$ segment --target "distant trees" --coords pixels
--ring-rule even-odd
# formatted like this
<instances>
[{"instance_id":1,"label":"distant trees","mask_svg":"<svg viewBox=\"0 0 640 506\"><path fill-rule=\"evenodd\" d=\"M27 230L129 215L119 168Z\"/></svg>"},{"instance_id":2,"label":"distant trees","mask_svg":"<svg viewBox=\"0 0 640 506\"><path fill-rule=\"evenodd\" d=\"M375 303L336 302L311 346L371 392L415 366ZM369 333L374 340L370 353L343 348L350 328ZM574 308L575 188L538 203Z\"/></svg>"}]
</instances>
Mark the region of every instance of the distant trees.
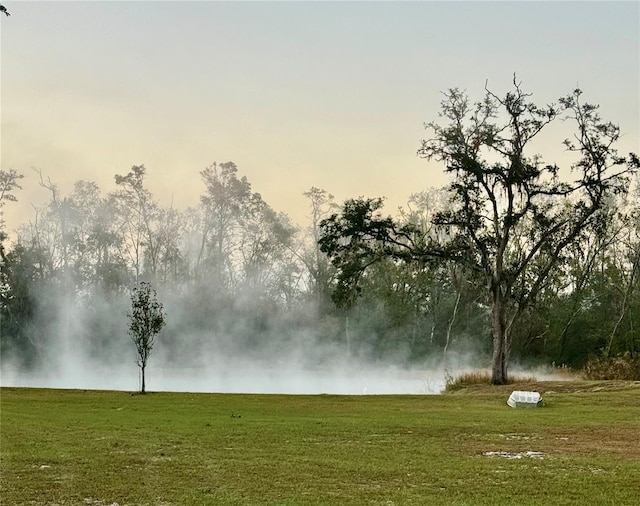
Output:
<instances>
[{"instance_id":1,"label":"distant trees","mask_svg":"<svg viewBox=\"0 0 640 506\"><path fill-rule=\"evenodd\" d=\"M237 166L231 162L213 164L200 172L206 191L201 195L197 218L195 246L192 251L193 279L200 289L204 288L201 282L206 280L209 289L219 296L235 298L241 296L257 301L271 298L276 301L283 296L282 276L288 277L289 253L295 229L286 216L277 213L267 204L259 193L254 191L246 177L239 177Z\"/></svg>"},{"instance_id":2,"label":"distant trees","mask_svg":"<svg viewBox=\"0 0 640 506\"><path fill-rule=\"evenodd\" d=\"M200 238L195 267L196 278L205 275L213 278L219 287L229 289L233 284L233 251L237 245L238 232L254 198L251 186L246 177L238 177L238 168L232 161L220 164L214 163L199 173L205 186L205 193L200 197L201 205Z\"/></svg>"},{"instance_id":3,"label":"distant trees","mask_svg":"<svg viewBox=\"0 0 640 506\"><path fill-rule=\"evenodd\" d=\"M3 209L7 201L16 201L17 199L14 193L15 189L20 189L19 180L24 176L16 171L12 169L8 171L0 170L0 310L5 307L7 300L11 297L10 290L10 286L7 281L8 272L7 259L4 242L7 238L7 234L5 230L4 211ZM2 320L0 317L0 331L2 324Z\"/></svg>"},{"instance_id":4,"label":"distant trees","mask_svg":"<svg viewBox=\"0 0 640 506\"><path fill-rule=\"evenodd\" d=\"M3 244L7 237L6 231L4 229L5 226L3 209L6 203L12 201L18 200L14 193L15 189L21 189L19 182L24 176L13 169L9 170L0 170L0 259L4 259L4 254L5 252Z\"/></svg>"},{"instance_id":5,"label":"distant trees","mask_svg":"<svg viewBox=\"0 0 640 506\"><path fill-rule=\"evenodd\" d=\"M126 175L115 175L115 182L119 189L111 196L118 210L117 216L119 226L125 238L126 248L135 270L135 279L137 283L144 267L150 277L155 278L159 260L159 246L154 229L158 220L159 209L150 192L145 186L146 169L143 165L133 167Z\"/></svg>"},{"instance_id":6,"label":"distant trees","mask_svg":"<svg viewBox=\"0 0 640 506\"><path fill-rule=\"evenodd\" d=\"M601 355L606 360L622 353L636 354L640 349L640 335L637 330L640 319L640 209L639 190L640 179L636 176L628 194L621 194L610 200L603 213L597 233L584 234L567 253L562 271L549 286L536 305L536 311L545 325L538 324L535 333L544 337L531 342L524 352L530 355L552 356L556 362L581 367L591 358Z\"/></svg>"},{"instance_id":7,"label":"distant trees","mask_svg":"<svg viewBox=\"0 0 640 506\"><path fill-rule=\"evenodd\" d=\"M27 290L26 283L20 283L17 278L21 277L15 267L17 255L11 251L7 252L5 245L8 235L5 230L4 207L7 202L15 202L17 198L14 191L21 188L19 182L24 176L12 168L11 170L0 170L0 353L15 347L20 347L24 350L28 348L25 355L31 353L31 347L21 339L25 334L20 324L30 316L31 305L27 304L25 290ZM20 337L12 338L20 333Z\"/></svg>"},{"instance_id":8,"label":"distant trees","mask_svg":"<svg viewBox=\"0 0 640 506\"><path fill-rule=\"evenodd\" d=\"M485 287L490 309L493 347L492 362L492 383L507 383L507 367L510 349L510 334L515 322L539 296L553 272L566 258L567 248L585 234L597 233L602 223L602 210L610 199L625 191L628 174L640 166L637 155L620 156L614 146L621 133L616 125L601 120L594 105L582 103L580 89L560 99L558 105L539 107L531 102L514 77L513 89L502 99L486 89L483 100L472 104L466 94L456 89L449 90L441 105L441 116L446 124L432 122L425 125L434 135L423 143L417 154L425 158L443 162L452 179L449 191L453 208L436 213L433 219L437 234L424 234L412 224L400 224L379 214L381 201L374 199L348 201L340 214L323 221L322 247L339 271L337 294L341 299L359 289L359 281L368 267L385 258L400 262L454 262L467 270L469 277ZM577 179L571 182L561 178L559 166L545 163L540 155L531 152L531 143L545 127L558 117L573 121L577 130L573 139L564 142L565 148L579 157L571 168Z\"/></svg>"},{"instance_id":9,"label":"distant trees","mask_svg":"<svg viewBox=\"0 0 640 506\"><path fill-rule=\"evenodd\" d=\"M149 357L155 343L155 337L162 329L166 323L165 321L166 315L163 310L163 305L157 299L157 294L150 284L145 282L140 282L137 286L133 288L131 295L131 311L126 314L130 320L128 333L134 343L136 348L137 358L136 362L140 369L141 373L141 387L140 392L145 394L145 372Z\"/></svg>"},{"instance_id":10,"label":"distant trees","mask_svg":"<svg viewBox=\"0 0 640 506\"><path fill-rule=\"evenodd\" d=\"M326 302L330 294L331 282L333 275L329 259L321 250L319 244L321 233L320 222L328 216L339 207L334 201L334 196L325 190L313 187L302 194L308 199L311 210L308 232L310 243L301 257L309 275L309 290L320 306Z\"/></svg>"}]
</instances>

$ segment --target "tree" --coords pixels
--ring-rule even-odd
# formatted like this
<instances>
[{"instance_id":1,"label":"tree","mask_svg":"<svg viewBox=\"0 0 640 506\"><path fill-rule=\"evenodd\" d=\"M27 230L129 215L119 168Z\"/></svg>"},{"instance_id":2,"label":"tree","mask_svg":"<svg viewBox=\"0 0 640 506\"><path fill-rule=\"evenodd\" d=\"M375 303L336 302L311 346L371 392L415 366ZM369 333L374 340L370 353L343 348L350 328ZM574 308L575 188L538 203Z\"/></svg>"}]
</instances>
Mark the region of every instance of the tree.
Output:
<instances>
[{"instance_id":1,"label":"tree","mask_svg":"<svg viewBox=\"0 0 640 506\"><path fill-rule=\"evenodd\" d=\"M330 263L329 260L319 247L320 231L320 222L329 216L329 212L336 210L337 206L334 201L334 196L323 189L313 187L302 195L308 198L311 208L311 223L307 233L311 238L311 244L301 257L304 264L308 271L310 279L310 290L312 295L318 303L318 307L322 306L329 291L329 287L332 276Z\"/></svg>"},{"instance_id":2,"label":"tree","mask_svg":"<svg viewBox=\"0 0 640 506\"><path fill-rule=\"evenodd\" d=\"M128 333L136 347L137 357L137 364L140 368L141 372L141 393L145 394L145 371L149 356L155 343L155 337L165 325L165 321L166 315L163 311L163 305L158 301L156 292L149 283L141 282L139 285L133 288L131 297L132 305L132 310L126 314L130 320L129 330Z\"/></svg>"},{"instance_id":3,"label":"tree","mask_svg":"<svg viewBox=\"0 0 640 506\"><path fill-rule=\"evenodd\" d=\"M201 176L206 188L206 193L201 196L201 206L202 214L200 243L196 261L195 278L200 278L206 274L212 276L218 290L225 289L229 290L233 284L233 252L236 248L238 230L241 226L242 221L249 211L253 197L251 186L246 177L238 178L238 168L232 161L219 164L214 163L200 172Z\"/></svg>"},{"instance_id":4,"label":"tree","mask_svg":"<svg viewBox=\"0 0 640 506\"><path fill-rule=\"evenodd\" d=\"M0 336L4 335L2 331L3 313L9 301L14 296L11 294L12 288L11 283L9 283L9 260L5 251L4 242L8 237L5 231L4 213L3 208L7 201L17 201L17 197L13 193L15 189L22 189L18 182L24 176L16 171L12 169L8 171L0 170Z\"/></svg>"},{"instance_id":5,"label":"tree","mask_svg":"<svg viewBox=\"0 0 640 506\"><path fill-rule=\"evenodd\" d=\"M3 208L6 202L11 201L17 201L17 197L12 193L17 189L21 189L19 182L24 176L13 169L8 170L10 171L0 170L0 260L4 259L5 250L2 243L8 237L3 227L5 226Z\"/></svg>"},{"instance_id":6,"label":"tree","mask_svg":"<svg viewBox=\"0 0 640 506\"><path fill-rule=\"evenodd\" d=\"M155 278L159 257L159 248L156 240L155 229L159 213L158 205L154 200L151 193L145 186L146 169L143 164L139 166L132 166L130 172L125 175L115 175L115 183L120 189L113 193L112 197L118 210L116 219L125 239L125 244L134 267L136 283L142 274L144 260L145 275Z\"/></svg>"},{"instance_id":7,"label":"tree","mask_svg":"<svg viewBox=\"0 0 640 506\"><path fill-rule=\"evenodd\" d=\"M433 122L427 125L434 137L423 142L418 155L444 162L453 179L450 190L457 209L436 216L436 222L451 229L453 233L448 249L481 276L488 290L491 310L493 342L492 379L493 384L506 384L510 331L517 319L536 298L555 267L562 261L565 250L585 232L599 225L599 213L611 195L625 191L626 175L640 165L634 153L627 158L619 156L614 146L620 135L620 127L600 119L597 106L582 102L580 89L560 99L558 105L539 107L529 101L530 94L524 93L514 76L513 90L501 99L485 88L485 99L472 106L466 95L458 90L450 90L442 104L442 116L450 121L445 127ZM579 157L570 169L578 177L572 183L560 179L559 166L544 163L541 156L531 152L531 144L541 131L555 119L564 116L578 127L573 140L564 141L565 148Z\"/></svg>"},{"instance_id":8,"label":"tree","mask_svg":"<svg viewBox=\"0 0 640 506\"><path fill-rule=\"evenodd\" d=\"M422 141L419 156L445 163L445 172L452 176L449 192L452 202L451 210L437 213L432 221L441 232L427 237L419 235L415 227L402 226L380 215L381 201L351 201L345 205L342 217L335 216L323 223L322 246L340 271L338 293L349 291L368 266L382 258L391 257L398 261L448 260L461 264L471 273L473 280L484 287L491 313L492 344L492 384L506 384L511 330L513 325L544 288L550 275L564 259L567 247L589 230L597 230L600 211L611 195L624 192L628 174L640 166L638 158L633 152L627 157L619 156L614 146L621 133L619 127L600 118L597 106L581 102L580 89L560 99L559 104L539 107L531 102L514 77L512 90L501 99L486 88L483 100L472 104L465 93L457 89L448 90L442 103L440 116L447 124L432 122L425 127L433 133L430 139ZM559 166L544 163L541 155L532 153L532 143L543 129L558 117L572 121L577 129L573 139L564 141L566 149L578 157L570 168L577 179L568 182L561 178Z\"/></svg>"},{"instance_id":9,"label":"tree","mask_svg":"<svg viewBox=\"0 0 640 506\"><path fill-rule=\"evenodd\" d=\"M38 354L46 348L45 341L48 337L46 332L37 331L32 324L37 310L43 308L37 304L37 294L42 292L43 284L43 276L39 267L42 261L42 256L37 248L26 246L18 242L6 255L0 267L0 355L5 359L17 359L19 364L28 365L35 365Z\"/></svg>"}]
</instances>

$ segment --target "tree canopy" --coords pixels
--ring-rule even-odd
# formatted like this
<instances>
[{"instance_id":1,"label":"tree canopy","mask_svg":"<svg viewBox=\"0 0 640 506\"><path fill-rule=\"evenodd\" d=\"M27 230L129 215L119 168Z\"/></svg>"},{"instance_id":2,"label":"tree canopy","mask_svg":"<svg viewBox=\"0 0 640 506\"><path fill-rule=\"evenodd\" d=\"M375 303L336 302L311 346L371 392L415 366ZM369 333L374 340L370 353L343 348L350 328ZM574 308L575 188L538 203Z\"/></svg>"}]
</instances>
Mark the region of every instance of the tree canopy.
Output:
<instances>
[{"instance_id":1,"label":"tree canopy","mask_svg":"<svg viewBox=\"0 0 640 506\"><path fill-rule=\"evenodd\" d=\"M432 220L434 229L423 235L411 224L399 225L390 217L383 217L378 212L382 204L380 199L348 200L340 214L335 214L322 223L323 235L320 242L339 272L336 296L338 301L348 301L347 294L357 293L359 279L370 265L384 258L405 262L451 261L461 265L486 289L486 299L491 308L491 323L493 344L492 381L499 385L507 381L507 364L510 348L509 334L515 323L530 304L534 303L554 269L562 262L568 247L589 231L598 232L606 218L605 208L609 198L626 191L629 175L640 166L637 155L620 156L614 147L620 136L619 127L600 118L597 106L581 102L582 91L577 89L554 104L542 107L533 103L514 77L513 88L502 99L486 88L483 99L474 103L459 89L450 89L441 104L439 120L425 124L432 137L422 141L419 156L442 163L451 180L449 187L450 208L437 213ZM546 161L534 150L533 141L552 121L561 118L574 124L573 138L561 141L568 151L577 155L577 160L566 170Z\"/></svg>"}]
</instances>

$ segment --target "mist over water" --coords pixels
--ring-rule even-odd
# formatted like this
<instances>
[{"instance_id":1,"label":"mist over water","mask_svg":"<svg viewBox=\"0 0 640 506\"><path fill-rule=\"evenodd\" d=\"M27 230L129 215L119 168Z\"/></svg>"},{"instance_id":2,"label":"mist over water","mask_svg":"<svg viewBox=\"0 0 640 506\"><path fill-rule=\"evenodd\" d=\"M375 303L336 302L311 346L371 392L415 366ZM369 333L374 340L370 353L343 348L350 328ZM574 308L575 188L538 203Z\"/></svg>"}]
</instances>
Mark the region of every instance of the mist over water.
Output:
<instances>
[{"instance_id":1,"label":"mist over water","mask_svg":"<svg viewBox=\"0 0 640 506\"><path fill-rule=\"evenodd\" d=\"M247 364L218 372L206 371L183 374L179 371L159 371L157 380L152 380L152 384L157 385L159 390L273 394L330 394L353 395L380 394L439 394L445 386L442 375L420 371L401 370L393 367L381 368L354 365L352 370L327 368L314 370L288 369L260 369Z\"/></svg>"},{"instance_id":2,"label":"mist over water","mask_svg":"<svg viewBox=\"0 0 640 506\"><path fill-rule=\"evenodd\" d=\"M338 334L338 340L332 340L322 333L323 323L310 311L296 321L285 314L273 314L264 330L256 331L250 319L256 315L253 307L243 307L239 301L233 311L216 310L214 306L197 308L193 298L188 298L182 290L173 287L158 295L167 313L167 325L157 337L146 370L146 391L314 395L323 394L346 395L420 395L441 393L445 387L445 371L441 350L417 362L407 361L408 351L396 343L386 355L373 358L372 348L362 344L349 346ZM98 390L139 391L141 384L140 370L136 362L135 347L127 333L130 302L127 292L114 297L96 294L65 294L58 285L47 285L38 291L37 312L30 324L30 337L38 358L28 365L5 352L0 358L0 386ZM462 349L449 349L446 360L446 374L451 376L488 366L487 357L466 342ZM549 380L567 380L566 375L550 375L548 371L515 366L510 369L513 374ZM353 334L365 331L353 328Z\"/></svg>"},{"instance_id":3,"label":"mist over water","mask_svg":"<svg viewBox=\"0 0 640 506\"><path fill-rule=\"evenodd\" d=\"M350 395L385 394L438 394L444 389L444 377L442 371L432 371L376 365L354 364L348 367L307 369L293 368L268 368L260 364L237 360L227 360L226 364L210 368L172 367L154 360L152 355L147 368L146 381L148 391L239 393L272 394L327 394ZM61 355L47 367L34 371L21 371L9 364L3 364L0 380L1 386L135 391L139 389L140 381L139 370L132 356L116 364L102 364L67 350L66 355Z\"/></svg>"},{"instance_id":4,"label":"mist over water","mask_svg":"<svg viewBox=\"0 0 640 506\"><path fill-rule=\"evenodd\" d=\"M346 395L420 395L441 393L445 387L445 370L440 352L419 362L407 365L405 350L400 349L386 357L372 360L365 347L350 350L343 341L329 341L313 332L318 322L311 319L306 331L296 328L287 335L288 321L277 315L263 335L247 337L251 333L248 321L233 314L226 320L219 314L204 317L205 326L194 324L194 313L184 308L192 303L166 291L164 295L168 326L158 335L146 368L146 391L314 395L323 394ZM38 357L36 364L26 366L5 353L1 358L0 386L100 390L139 391L141 382L140 370L136 362L135 346L127 334L129 298L124 294L110 300L100 296L80 299L43 289L40 293L39 313L32 323L32 339L37 343ZM471 349L448 351L446 373L453 376L488 365L487 357ZM566 375L552 375L547 371L515 366L510 369L513 374L547 380L567 380Z\"/></svg>"},{"instance_id":5,"label":"mist over water","mask_svg":"<svg viewBox=\"0 0 640 506\"><path fill-rule=\"evenodd\" d=\"M402 364L401 349L395 358L372 360L355 351L349 354L343 342L328 342L311 331L316 323L312 321L307 331L293 330L287 335L287 322L278 316L258 342L246 337L250 332L248 323L235 315L226 321L220 315L203 318L208 330L203 332L202 325L194 327L193 314L184 308L191 303L167 292L164 297L168 326L158 335L146 369L146 391L206 392L272 394L333 394L356 395L385 394L438 394L444 389L444 371L435 361L409 367ZM39 313L32 323L32 339L36 344L38 358L35 365L25 366L6 353L1 357L0 382L1 386L136 391L140 389L140 370L136 363L135 347L127 334L128 320L126 316L129 300L125 294L109 300L99 296L84 299L60 294L53 289L40 291Z\"/></svg>"}]
</instances>

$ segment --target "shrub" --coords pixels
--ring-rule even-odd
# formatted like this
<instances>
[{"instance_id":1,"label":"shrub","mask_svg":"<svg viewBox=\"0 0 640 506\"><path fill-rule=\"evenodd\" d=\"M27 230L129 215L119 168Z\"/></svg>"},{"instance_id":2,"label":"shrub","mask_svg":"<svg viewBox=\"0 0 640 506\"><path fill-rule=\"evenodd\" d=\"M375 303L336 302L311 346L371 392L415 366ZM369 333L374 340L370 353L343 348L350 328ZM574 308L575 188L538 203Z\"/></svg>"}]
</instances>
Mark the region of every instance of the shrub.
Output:
<instances>
[{"instance_id":1,"label":"shrub","mask_svg":"<svg viewBox=\"0 0 640 506\"><path fill-rule=\"evenodd\" d=\"M615 380L640 381L640 354L633 355L629 351L613 357L595 357L588 360L584 368L584 374L587 379L596 380Z\"/></svg>"}]
</instances>

